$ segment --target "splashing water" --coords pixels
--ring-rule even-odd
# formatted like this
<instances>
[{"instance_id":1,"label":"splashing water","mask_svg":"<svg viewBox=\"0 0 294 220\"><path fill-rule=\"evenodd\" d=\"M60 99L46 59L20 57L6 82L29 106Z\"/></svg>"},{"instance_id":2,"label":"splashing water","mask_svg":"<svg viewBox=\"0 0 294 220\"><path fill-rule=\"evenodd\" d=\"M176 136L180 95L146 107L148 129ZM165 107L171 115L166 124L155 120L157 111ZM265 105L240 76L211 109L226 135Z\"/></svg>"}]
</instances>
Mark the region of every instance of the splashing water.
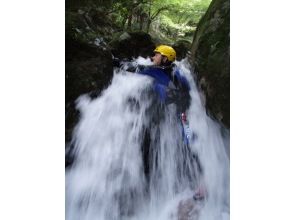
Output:
<instances>
[{"instance_id":1,"label":"splashing water","mask_svg":"<svg viewBox=\"0 0 294 220\"><path fill-rule=\"evenodd\" d=\"M181 128L181 124L174 105L164 106L157 102L152 93L152 79L147 76L130 73L125 71L115 72L111 85L97 98L92 100L87 96L81 96L78 101L77 106L81 113L81 117L74 134L75 160L73 164L66 172L66 220L162 220L195 219L210 220L229 219L229 158L226 152L228 140L228 135L224 135L223 128L207 116L186 60L177 63L182 74L186 76L191 86L190 94L192 99L187 115L191 132L193 137L188 146L184 144ZM192 199L195 189L201 185L205 187L207 194L205 201L198 203ZM189 209L189 215L180 216L184 209ZM144 64L144 59L140 58L139 62ZM145 63L151 63L147 59Z\"/></svg>"}]
</instances>

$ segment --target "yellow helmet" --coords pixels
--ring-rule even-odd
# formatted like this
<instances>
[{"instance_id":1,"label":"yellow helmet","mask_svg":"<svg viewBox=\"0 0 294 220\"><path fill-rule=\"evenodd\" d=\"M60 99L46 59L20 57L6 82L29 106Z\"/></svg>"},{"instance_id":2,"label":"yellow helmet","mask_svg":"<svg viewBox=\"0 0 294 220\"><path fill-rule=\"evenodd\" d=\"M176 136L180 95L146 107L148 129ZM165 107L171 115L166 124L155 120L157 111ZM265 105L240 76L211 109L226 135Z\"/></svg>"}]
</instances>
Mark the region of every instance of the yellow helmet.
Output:
<instances>
[{"instance_id":1,"label":"yellow helmet","mask_svg":"<svg viewBox=\"0 0 294 220\"><path fill-rule=\"evenodd\" d=\"M164 56L166 56L168 60L172 62L175 61L176 56L176 52L172 47L165 45L161 45L157 47L156 48L154 51L155 52L157 52Z\"/></svg>"}]
</instances>

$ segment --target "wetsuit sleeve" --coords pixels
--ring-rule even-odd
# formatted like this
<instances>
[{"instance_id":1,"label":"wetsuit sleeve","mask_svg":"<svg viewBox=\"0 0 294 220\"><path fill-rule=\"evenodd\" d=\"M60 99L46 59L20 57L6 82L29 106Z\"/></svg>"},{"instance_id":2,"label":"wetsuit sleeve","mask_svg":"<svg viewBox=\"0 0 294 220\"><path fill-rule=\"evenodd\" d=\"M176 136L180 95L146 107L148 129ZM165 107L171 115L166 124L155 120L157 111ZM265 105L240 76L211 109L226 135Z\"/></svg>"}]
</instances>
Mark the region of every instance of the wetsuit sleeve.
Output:
<instances>
[{"instance_id":1,"label":"wetsuit sleeve","mask_svg":"<svg viewBox=\"0 0 294 220\"><path fill-rule=\"evenodd\" d=\"M129 63L125 63L122 65L122 69L129 72L136 73L141 73L145 70L143 69L146 69L146 66L142 65L138 65L137 63L131 62L127 62Z\"/></svg>"},{"instance_id":2,"label":"wetsuit sleeve","mask_svg":"<svg viewBox=\"0 0 294 220\"><path fill-rule=\"evenodd\" d=\"M139 64L134 61L125 59L121 60L117 58L113 58L113 67L117 67L129 72L139 73L143 71L146 67L147 66L141 65L137 65Z\"/></svg>"},{"instance_id":3,"label":"wetsuit sleeve","mask_svg":"<svg viewBox=\"0 0 294 220\"><path fill-rule=\"evenodd\" d=\"M156 73L154 73L153 69L149 67L143 66L139 65L141 66L138 66L137 73L144 75L147 75L151 77L156 79L157 77Z\"/></svg>"},{"instance_id":4,"label":"wetsuit sleeve","mask_svg":"<svg viewBox=\"0 0 294 220\"><path fill-rule=\"evenodd\" d=\"M185 76L182 76L177 69L174 74L174 77L173 82L176 88L174 89L169 88L167 94L167 103L175 103L179 112L185 112L189 107L191 102L190 91L190 86L188 81Z\"/></svg>"}]
</instances>

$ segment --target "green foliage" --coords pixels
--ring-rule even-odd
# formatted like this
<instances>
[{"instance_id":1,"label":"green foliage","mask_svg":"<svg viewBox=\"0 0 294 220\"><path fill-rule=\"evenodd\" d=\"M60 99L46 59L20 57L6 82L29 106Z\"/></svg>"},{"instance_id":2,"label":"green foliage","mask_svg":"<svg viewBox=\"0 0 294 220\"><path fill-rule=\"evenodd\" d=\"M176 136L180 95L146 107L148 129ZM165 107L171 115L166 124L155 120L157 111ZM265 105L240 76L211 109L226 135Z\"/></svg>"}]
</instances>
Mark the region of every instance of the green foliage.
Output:
<instances>
[{"instance_id":1,"label":"green foliage","mask_svg":"<svg viewBox=\"0 0 294 220\"><path fill-rule=\"evenodd\" d=\"M111 21L114 26L121 30L137 31L138 30L148 32L155 37L170 41L174 41L180 39L185 39L192 40L193 33L200 19L206 11L211 1L212 0L66 0L67 10L76 12L80 9L85 11L89 11L94 8L98 11L101 18L106 18Z\"/></svg>"},{"instance_id":2,"label":"green foliage","mask_svg":"<svg viewBox=\"0 0 294 220\"><path fill-rule=\"evenodd\" d=\"M151 10L155 11L164 6L164 5L168 5L169 9L161 13L157 19L158 26L153 25L153 28L157 29L156 32L161 32L163 31L166 35L174 40L181 38L185 38L191 40L192 38L192 32L194 32L199 21L206 11L211 1L212 0L163 0L159 1L154 1L153 9Z\"/></svg>"}]
</instances>

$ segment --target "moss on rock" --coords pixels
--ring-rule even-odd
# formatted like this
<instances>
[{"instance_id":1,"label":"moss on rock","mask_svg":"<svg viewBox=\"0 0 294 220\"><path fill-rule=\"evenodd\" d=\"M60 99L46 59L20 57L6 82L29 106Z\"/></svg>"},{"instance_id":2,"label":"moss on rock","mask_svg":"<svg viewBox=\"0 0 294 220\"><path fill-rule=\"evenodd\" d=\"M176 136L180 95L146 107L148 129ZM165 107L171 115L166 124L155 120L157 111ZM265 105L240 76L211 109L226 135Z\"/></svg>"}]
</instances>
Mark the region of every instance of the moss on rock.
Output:
<instances>
[{"instance_id":1,"label":"moss on rock","mask_svg":"<svg viewBox=\"0 0 294 220\"><path fill-rule=\"evenodd\" d=\"M195 67L194 71L196 79L206 96L206 106L209 113L218 120L223 123L226 127L230 128L230 35L230 5L229 0L213 0L206 13L200 21L195 33L192 45L191 54L191 61Z\"/></svg>"},{"instance_id":2,"label":"moss on rock","mask_svg":"<svg viewBox=\"0 0 294 220\"><path fill-rule=\"evenodd\" d=\"M187 40L179 40L177 41L171 46L175 49L176 53L176 58L177 60L181 60L185 58L187 55L187 54L191 47L191 42L190 42Z\"/></svg>"}]
</instances>

